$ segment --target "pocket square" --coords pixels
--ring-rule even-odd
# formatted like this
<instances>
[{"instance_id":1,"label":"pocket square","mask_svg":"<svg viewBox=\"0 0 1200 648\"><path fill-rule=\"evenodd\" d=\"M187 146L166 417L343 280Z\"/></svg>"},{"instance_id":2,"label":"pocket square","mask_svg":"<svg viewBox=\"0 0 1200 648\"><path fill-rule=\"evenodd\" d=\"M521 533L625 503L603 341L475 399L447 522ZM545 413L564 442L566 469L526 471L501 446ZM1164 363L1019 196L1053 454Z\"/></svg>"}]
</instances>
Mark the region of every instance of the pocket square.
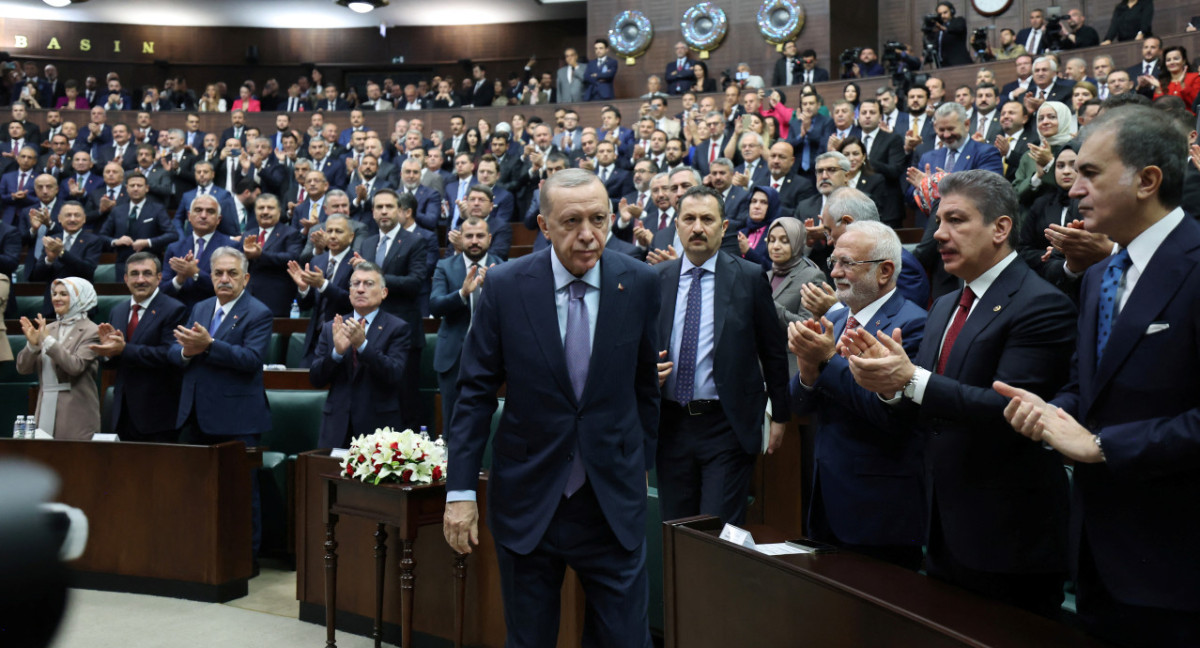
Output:
<instances>
[{"instance_id":1,"label":"pocket square","mask_svg":"<svg viewBox=\"0 0 1200 648\"><path fill-rule=\"evenodd\" d=\"M149 223L153 221L154 220L153 217L142 220L141 222L145 223Z\"/></svg>"},{"instance_id":2,"label":"pocket square","mask_svg":"<svg viewBox=\"0 0 1200 648\"><path fill-rule=\"evenodd\" d=\"M1145 335L1152 335L1169 329L1170 325L1168 322L1156 322L1150 324L1147 329Z\"/></svg>"}]
</instances>

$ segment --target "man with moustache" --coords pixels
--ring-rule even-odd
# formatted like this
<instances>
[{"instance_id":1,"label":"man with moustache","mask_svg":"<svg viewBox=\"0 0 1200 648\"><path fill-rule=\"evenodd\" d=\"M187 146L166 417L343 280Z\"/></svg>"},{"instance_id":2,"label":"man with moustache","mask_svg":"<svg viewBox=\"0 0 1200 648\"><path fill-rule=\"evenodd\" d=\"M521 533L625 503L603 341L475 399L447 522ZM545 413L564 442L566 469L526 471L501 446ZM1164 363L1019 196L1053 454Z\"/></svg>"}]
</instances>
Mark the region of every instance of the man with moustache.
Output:
<instances>
[{"instance_id":1,"label":"man with moustache","mask_svg":"<svg viewBox=\"0 0 1200 648\"><path fill-rule=\"evenodd\" d=\"M257 226L248 228L242 238L242 249L249 263L252 279L247 283L249 292L270 309L274 317L283 318L288 317L295 295L294 283L288 273L288 264L300 256L304 243L304 237L289 225L280 223L281 209L278 198L271 194L261 194L255 202L254 207Z\"/></svg>"},{"instance_id":2,"label":"man with moustache","mask_svg":"<svg viewBox=\"0 0 1200 648\"><path fill-rule=\"evenodd\" d=\"M81 205L68 200L61 208L58 217L59 228L49 229L47 235L37 241L28 261L28 282L45 282L45 292L42 313L49 317L54 313L51 297L51 285L56 278L79 277L93 282L96 268L99 262L103 245L97 234L83 230L87 219ZM41 176L46 179L47 187L53 180L48 176Z\"/></svg>"},{"instance_id":3,"label":"man with moustache","mask_svg":"<svg viewBox=\"0 0 1200 648\"><path fill-rule=\"evenodd\" d=\"M352 266L350 262L354 255L353 242L356 237L350 220L345 214L331 214L324 223L320 238L322 251L307 261L303 267L296 261L290 261L287 266L289 275L297 286L300 309L311 311L301 366L308 367L312 364L322 327L336 315L350 310L349 283Z\"/></svg>"},{"instance_id":4,"label":"man with moustache","mask_svg":"<svg viewBox=\"0 0 1200 648\"><path fill-rule=\"evenodd\" d=\"M121 302L112 309L108 322L99 325L99 344L89 348L104 359L104 367L115 371L111 429L124 441L139 442L174 443L178 437L176 425L181 378L180 373L167 357L176 327L182 324L187 313L185 305L160 291L161 261L152 252L140 251L128 257L124 265L123 279L131 295L130 300Z\"/></svg>"},{"instance_id":5,"label":"man with moustache","mask_svg":"<svg viewBox=\"0 0 1200 648\"><path fill-rule=\"evenodd\" d=\"M164 256L167 260L159 287L167 294L177 299L190 308L199 302L213 295L210 271L210 258L215 249L232 245L231 239L217 230L217 224L221 219L221 208L215 197L204 194L193 201L188 216L191 232L168 247Z\"/></svg>"},{"instance_id":6,"label":"man with moustache","mask_svg":"<svg viewBox=\"0 0 1200 648\"><path fill-rule=\"evenodd\" d=\"M442 430L446 429L450 424L458 392L457 383L463 344L479 299L488 268L502 262L499 257L488 254L491 238L486 220L470 217L463 224L461 231L462 252L438 261L435 269L429 305L430 314L441 319L433 369L438 372L439 390L442 401Z\"/></svg>"}]
</instances>

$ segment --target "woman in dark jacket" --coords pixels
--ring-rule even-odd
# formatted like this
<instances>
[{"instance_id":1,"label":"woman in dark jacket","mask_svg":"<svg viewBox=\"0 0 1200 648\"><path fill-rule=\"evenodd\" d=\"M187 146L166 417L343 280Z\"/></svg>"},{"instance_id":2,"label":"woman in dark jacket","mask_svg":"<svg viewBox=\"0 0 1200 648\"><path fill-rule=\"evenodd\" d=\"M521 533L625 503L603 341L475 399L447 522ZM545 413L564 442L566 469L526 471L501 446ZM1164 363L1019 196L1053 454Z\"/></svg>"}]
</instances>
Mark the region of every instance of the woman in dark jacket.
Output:
<instances>
[{"instance_id":1,"label":"woman in dark jacket","mask_svg":"<svg viewBox=\"0 0 1200 648\"><path fill-rule=\"evenodd\" d=\"M1062 147L1055 159L1055 187L1035 200L1020 226L1018 242L1018 253L1034 271L1045 277L1047 269L1053 263L1062 263L1064 257L1056 252L1046 262L1042 260L1050 243L1045 236L1045 230L1052 224L1064 226L1079 218L1078 200L1070 198L1068 194L1077 176L1074 167L1076 156L1077 141L1072 141Z\"/></svg>"},{"instance_id":2,"label":"woman in dark jacket","mask_svg":"<svg viewBox=\"0 0 1200 648\"><path fill-rule=\"evenodd\" d=\"M778 192L767 186L753 186L748 200L749 208L749 216L745 226L738 231L738 242L743 258L759 264L766 270L772 270L773 263L768 253L768 232L773 222L781 215L782 207Z\"/></svg>"},{"instance_id":3,"label":"woman in dark jacket","mask_svg":"<svg viewBox=\"0 0 1200 648\"><path fill-rule=\"evenodd\" d=\"M1115 40L1119 42L1125 41L1138 40L1152 35L1152 24L1154 12L1153 0L1119 0L1114 10L1111 23L1101 45L1107 45Z\"/></svg>"}]
</instances>

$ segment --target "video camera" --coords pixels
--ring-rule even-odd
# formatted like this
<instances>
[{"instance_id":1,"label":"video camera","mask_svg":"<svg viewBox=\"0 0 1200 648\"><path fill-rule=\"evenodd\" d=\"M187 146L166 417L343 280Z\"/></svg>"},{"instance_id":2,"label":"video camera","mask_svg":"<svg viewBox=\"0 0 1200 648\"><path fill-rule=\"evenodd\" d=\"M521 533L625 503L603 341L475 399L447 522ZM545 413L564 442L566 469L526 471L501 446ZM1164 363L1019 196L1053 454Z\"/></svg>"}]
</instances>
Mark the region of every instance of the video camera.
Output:
<instances>
[{"instance_id":1,"label":"video camera","mask_svg":"<svg viewBox=\"0 0 1200 648\"><path fill-rule=\"evenodd\" d=\"M839 60L842 65L847 68L858 63L862 49L860 46L855 48L849 48L843 51L840 55Z\"/></svg>"},{"instance_id":2,"label":"video camera","mask_svg":"<svg viewBox=\"0 0 1200 648\"><path fill-rule=\"evenodd\" d=\"M973 30L972 36L970 41L971 47L979 61L991 61L995 60L994 54L989 54L988 31L989 27L981 27Z\"/></svg>"}]
</instances>

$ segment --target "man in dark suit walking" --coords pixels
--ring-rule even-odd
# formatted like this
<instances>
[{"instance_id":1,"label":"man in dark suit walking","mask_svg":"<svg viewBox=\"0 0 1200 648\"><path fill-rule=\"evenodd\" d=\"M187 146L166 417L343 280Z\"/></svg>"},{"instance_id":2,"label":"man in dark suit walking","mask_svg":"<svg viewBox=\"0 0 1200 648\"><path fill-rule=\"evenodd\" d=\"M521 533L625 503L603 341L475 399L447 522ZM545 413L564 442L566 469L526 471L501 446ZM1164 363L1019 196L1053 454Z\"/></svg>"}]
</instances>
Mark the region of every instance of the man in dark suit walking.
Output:
<instances>
[{"instance_id":1,"label":"man in dark suit walking","mask_svg":"<svg viewBox=\"0 0 1200 648\"><path fill-rule=\"evenodd\" d=\"M553 246L490 270L463 351L459 399L446 435L449 459L444 536L455 551L468 553L478 541L478 513L475 490L500 386L507 383L507 404L493 440L495 450L490 477L488 522L496 543L509 646L551 647L557 644L560 585L567 565L578 574L588 595L583 645L649 648L645 525L647 473L654 465L659 403L656 368L659 292L652 270L624 254L601 257L612 214L608 195L591 172L570 168L552 175L542 187L540 225Z\"/></svg>"},{"instance_id":2,"label":"man in dark suit walking","mask_svg":"<svg viewBox=\"0 0 1200 648\"><path fill-rule=\"evenodd\" d=\"M301 363L303 367L309 367L312 362L322 327L338 314L350 312L349 285L355 231L348 216L339 214L331 214L323 225L323 234L320 239L325 249L314 257L302 268L298 261L290 261L287 266L289 275L297 287L301 310L311 310L309 325L306 333L304 354Z\"/></svg>"},{"instance_id":3,"label":"man in dark suit walking","mask_svg":"<svg viewBox=\"0 0 1200 648\"><path fill-rule=\"evenodd\" d=\"M416 429L426 421L419 397L420 359L425 340L419 299L423 288L428 282L428 268L427 240L419 234L407 231L400 224L400 201L397 193L390 189L382 189L376 192L373 204L374 217L379 233L366 239L361 249L366 259L371 261L382 270L388 290L382 301L382 310L405 320L413 339L409 347L409 357L405 364L404 379L400 386L404 426ZM364 257L356 253L351 263L356 266Z\"/></svg>"},{"instance_id":4,"label":"man in dark suit walking","mask_svg":"<svg viewBox=\"0 0 1200 648\"><path fill-rule=\"evenodd\" d=\"M460 237L462 252L443 259L436 264L430 301L430 314L441 319L433 368L437 371L442 404L442 431L449 427L458 392L457 385L462 349L488 268L503 260L487 253L491 242L487 221L479 218L468 218L462 225Z\"/></svg>"},{"instance_id":5,"label":"man in dark suit walking","mask_svg":"<svg viewBox=\"0 0 1200 648\"><path fill-rule=\"evenodd\" d=\"M185 319L188 311L182 303L165 294L158 288L161 277L161 260L147 250L130 255L125 264L124 280L132 298L115 305L107 322L99 326L100 344L90 348L105 359L105 367L116 370L112 411L112 429L124 441L171 443L178 439L177 423L181 374L167 356L171 345L175 342L174 331Z\"/></svg>"},{"instance_id":6,"label":"man in dark suit walking","mask_svg":"<svg viewBox=\"0 0 1200 648\"><path fill-rule=\"evenodd\" d=\"M1012 433L1002 414L1007 400L990 389L998 379L1049 397L1064 383L1076 333L1075 308L1068 297L1028 268L1013 250L1016 195L1010 183L992 171L976 170L948 174L941 180L936 237L946 270L966 283L964 287L933 302L924 335L914 361L902 349L903 337L857 331L840 338L855 382L884 398L857 399L855 409L876 420L893 415L908 429L924 431L928 521L926 571L930 575L987 597L1054 618L1062 603L1066 545L1067 479L1060 459L1033 442Z\"/></svg>"},{"instance_id":7,"label":"man in dark suit walking","mask_svg":"<svg viewBox=\"0 0 1200 648\"><path fill-rule=\"evenodd\" d=\"M1145 107L1129 106L1110 111L1089 127L1075 163L1080 175L1071 189L1089 230L1105 234L1118 244L1117 253L1086 271L1080 289L1079 335L1068 383L1049 404L1022 387L996 383L996 390L1011 401L1004 413L1013 427L1036 443L1046 443L1074 463L1070 564L1077 583L1077 613L1088 630L1117 645L1191 646L1200 644L1200 593L1194 585L1200 577L1200 517L1197 513L1200 482L1193 450L1199 440L1200 381L1194 371L1200 352L1195 306L1200 300L1200 225L1179 207L1187 163L1185 138L1165 113Z\"/></svg>"},{"instance_id":8,"label":"man in dark suit walking","mask_svg":"<svg viewBox=\"0 0 1200 648\"><path fill-rule=\"evenodd\" d=\"M663 402L657 465L663 519L670 520L700 514L719 516L724 523L743 524L751 476L762 445L763 416L769 395L772 410L767 451L772 453L780 445L789 414L787 354L785 337L761 266L719 251L727 225L720 196L711 188L697 186L688 189L677 202L676 225L684 254L657 267L663 306L658 319L659 341L665 362L659 363Z\"/></svg>"},{"instance_id":9,"label":"man in dark suit walking","mask_svg":"<svg viewBox=\"0 0 1200 648\"><path fill-rule=\"evenodd\" d=\"M836 340L846 331L862 327L872 334L900 329L906 354L914 356L922 339L927 314L920 306L906 299L896 285L903 252L898 236L884 223L865 221L846 226L835 246L833 276L839 300L847 306L821 321L793 322L789 327L789 346L797 358L799 371L789 384L795 413L805 415L816 413L819 423L815 434L812 496L806 529L809 536L819 541L834 544L915 570L921 566L925 514L923 505L921 444L918 436L899 430L890 420L873 421L838 401L840 396L848 393L859 399L876 397L854 384L847 361L835 353Z\"/></svg>"},{"instance_id":10,"label":"man in dark suit walking","mask_svg":"<svg viewBox=\"0 0 1200 648\"><path fill-rule=\"evenodd\" d=\"M406 364L411 357L409 349L412 334L404 320L379 309L388 291L383 273L377 265L363 261L354 267L350 280L350 301L354 310L344 317L339 314L323 325L310 373L310 381L315 388L329 388L319 441L320 447L347 448L351 439L384 428L402 429L404 419L401 404L395 397L395 386L403 380Z\"/></svg>"}]
</instances>

